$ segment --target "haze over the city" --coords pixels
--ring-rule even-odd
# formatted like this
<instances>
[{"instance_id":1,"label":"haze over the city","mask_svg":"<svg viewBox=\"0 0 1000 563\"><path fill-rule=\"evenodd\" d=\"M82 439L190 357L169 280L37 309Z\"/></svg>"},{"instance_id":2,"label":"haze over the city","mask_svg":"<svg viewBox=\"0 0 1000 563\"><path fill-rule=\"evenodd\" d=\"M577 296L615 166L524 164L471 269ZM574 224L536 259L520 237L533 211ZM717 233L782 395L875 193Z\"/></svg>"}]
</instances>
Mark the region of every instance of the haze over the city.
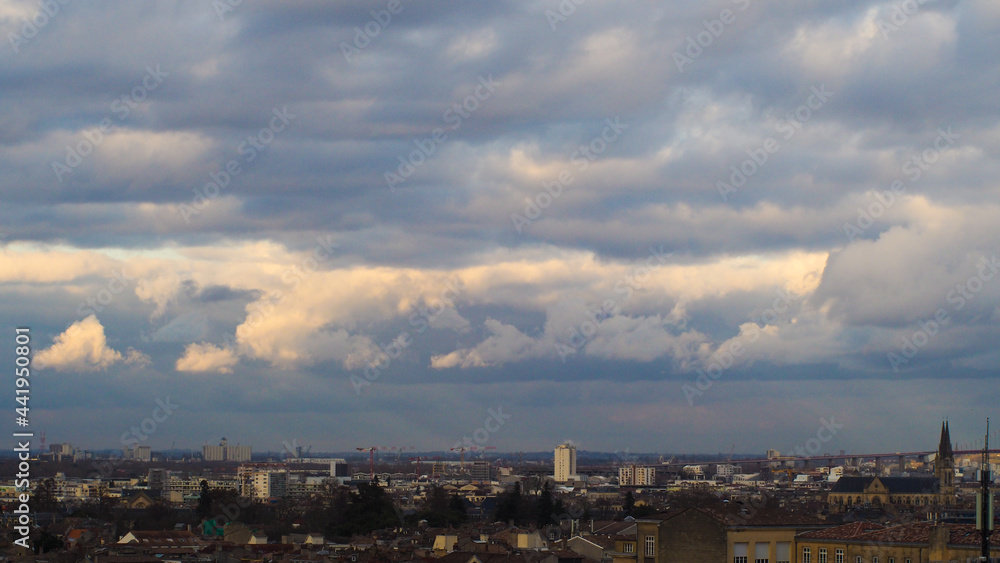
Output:
<instances>
[{"instance_id":1,"label":"haze over the city","mask_svg":"<svg viewBox=\"0 0 1000 563\"><path fill-rule=\"evenodd\" d=\"M13 326L30 327L34 350L30 426L50 439L89 448L120 448L126 435L160 410L139 441L158 450L227 440L277 452L293 441L321 452L381 445L440 451L464 440L503 452L548 451L567 439L590 451L763 453L769 447L785 453L823 436L822 451L933 451L943 418L957 443L977 441L997 400L1000 281L1000 122L1000 4L989 1L783 3L744 0L673 3L556 0L476 3L364 2L67 2L42 19L35 0L0 0L0 311L7 336L0 363L14 366Z\"/></svg>"}]
</instances>

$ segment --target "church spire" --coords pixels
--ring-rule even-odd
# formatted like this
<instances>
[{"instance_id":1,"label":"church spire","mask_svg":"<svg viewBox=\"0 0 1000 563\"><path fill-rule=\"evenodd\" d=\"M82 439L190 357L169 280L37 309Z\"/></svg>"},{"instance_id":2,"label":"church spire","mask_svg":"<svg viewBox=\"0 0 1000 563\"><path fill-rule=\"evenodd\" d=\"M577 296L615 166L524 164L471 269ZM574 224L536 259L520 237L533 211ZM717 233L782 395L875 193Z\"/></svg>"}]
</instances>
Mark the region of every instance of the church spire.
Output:
<instances>
[{"instance_id":1,"label":"church spire","mask_svg":"<svg viewBox=\"0 0 1000 563\"><path fill-rule=\"evenodd\" d=\"M943 459L953 459L953 452L950 437L948 422L944 421L942 424L942 428L938 452L938 456Z\"/></svg>"}]
</instances>

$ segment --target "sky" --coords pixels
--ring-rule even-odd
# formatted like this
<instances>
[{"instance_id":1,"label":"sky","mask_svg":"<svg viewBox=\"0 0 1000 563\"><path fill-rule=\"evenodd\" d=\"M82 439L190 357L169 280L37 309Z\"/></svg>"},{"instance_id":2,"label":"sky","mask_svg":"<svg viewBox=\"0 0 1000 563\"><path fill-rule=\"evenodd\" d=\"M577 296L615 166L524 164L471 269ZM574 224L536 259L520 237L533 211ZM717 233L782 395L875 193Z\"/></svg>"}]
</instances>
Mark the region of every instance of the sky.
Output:
<instances>
[{"instance_id":1,"label":"sky","mask_svg":"<svg viewBox=\"0 0 1000 563\"><path fill-rule=\"evenodd\" d=\"M476 3L396 1L192 1L0 0L0 319L5 328L0 363L15 366L15 327L31 328L30 430L84 449L117 448L128 441L158 449L217 443L221 436L264 452L292 443L327 452L374 446L440 450L466 445L506 452L547 450L569 439L585 450L619 452L907 451L935 449L944 418L958 444L974 444L997 405L1000 322L1000 97L1000 4L989 0L866 2L526 0ZM8 378L6 403L15 408L15 382Z\"/></svg>"}]
</instances>

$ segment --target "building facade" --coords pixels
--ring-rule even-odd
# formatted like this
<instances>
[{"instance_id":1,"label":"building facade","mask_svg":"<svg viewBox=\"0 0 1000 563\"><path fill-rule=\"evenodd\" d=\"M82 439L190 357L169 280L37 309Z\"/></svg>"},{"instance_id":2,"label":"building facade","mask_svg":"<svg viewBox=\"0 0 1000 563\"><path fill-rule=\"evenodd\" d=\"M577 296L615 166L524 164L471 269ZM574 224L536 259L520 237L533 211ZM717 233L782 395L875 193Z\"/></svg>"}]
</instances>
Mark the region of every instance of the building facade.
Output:
<instances>
[{"instance_id":1,"label":"building facade","mask_svg":"<svg viewBox=\"0 0 1000 563\"><path fill-rule=\"evenodd\" d=\"M217 461L250 462L252 455L251 447L238 445L234 446L230 446L224 437L217 446L203 445L202 457L206 461Z\"/></svg>"},{"instance_id":2,"label":"building facade","mask_svg":"<svg viewBox=\"0 0 1000 563\"><path fill-rule=\"evenodd\" d=\"M123 459L128 460L141 461L148 462L152 460L151 450L151 446L136 446L132 447L126 447L123 451Z\"/></svg>"},{"instance_id":3,"label":"building facade","mask_svg":"<svg viewBox=\"0 0 1000 563\"><path fill-rule=\"evenodd\" d=\"M796 539L796 552L799 563L874 563L962 562L978 560L980 548L980 535L971 524L941 524L930 522L917 522L888 527L869 522L856 522L833 528L802 533ZM1000 534L994 532L990 539L990 557L1000 556Z\"/></svg>"},{"instance_id":4,"label":"building facade","mask_svg":"<svg viewBox=\"0 0 1000 563\"><path fill-rule=\"evenodd\" d=\"M955 464L948 425L945 421L942 425L939 447L934 462L934 477L841 477L832 488L827 501L833 511L843 511L855 506L869 506L877 508L888 506L903 507L926 506L951 506L955 499L956 489L954 481L955 473Z\"/></svg>"},{"instance_id":5,"label":"building facade","mask_svg":"<svg viewBox=\"0 0 1000 563\"><path fill-rule=\"evenodd\" d=\"M824 527L823 523L800 517L778 509L760 508L744 514L727 514L700 508L689 508L637 520L636 542L630 546L628 541L616 542L616 551L613 555L613 563L796 563L796 537L804 532ZM842 563L831 558L823 563Z\"/></svg>"},{"instance_id":6,"label":"building facade","mask_svg":"<svg viewBox=\"0 0 1000 563\"><path fill-rule=\"evenodd\" d=\"M576 459L576 449L574 445L566 443L560 445L555 449L554 460L554 480L557 482L565 482L575 478L577 474Z\"/></svg>"},{"instance_id":7,"label":"building facade","mask_svg":"<svg viewBox=\"0 0 1000 563\"><path fill-rule=\"evenodd\" d=\"M645 467L633 465L619 467L619 484L622 486L651 486L655 485L655 475L656 471L654 467Z\"/></svg>"},{"instance_id":8,"label":"building facade","mask_svg":"<svg viewBox=\"0 0 1000 563\"><path fill-rule=\"evenodd\" d=\"M265 463L252 463L239 466L237 473L237 481L239 485L241 495L259 500L265 500L275 498L283 498L288 496L289 475L287 467L283 464Z\"/></svg>"}]
</instances>

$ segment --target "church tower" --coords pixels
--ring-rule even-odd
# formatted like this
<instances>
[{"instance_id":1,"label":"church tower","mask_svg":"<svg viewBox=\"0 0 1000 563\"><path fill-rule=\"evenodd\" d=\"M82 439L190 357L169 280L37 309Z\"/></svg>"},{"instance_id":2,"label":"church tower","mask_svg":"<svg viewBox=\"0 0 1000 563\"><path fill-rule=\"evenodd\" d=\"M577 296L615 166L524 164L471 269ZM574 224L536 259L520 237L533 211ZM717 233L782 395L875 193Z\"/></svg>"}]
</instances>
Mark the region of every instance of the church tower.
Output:
<instances>
[{"instance_id":1,"label":"church tower","mask_svg":"<svg viewBox=\"0 0 1000 563\"><path fill-rule=\"evenodd\" d=\"M934 474L939 482L939 503L944 504L950 504L955 494L955 486L954 482L955 470L955 462L950 437L949 427L947 422L943 422L939 446L934 464Z\"/></svg>"}]
</instances>

